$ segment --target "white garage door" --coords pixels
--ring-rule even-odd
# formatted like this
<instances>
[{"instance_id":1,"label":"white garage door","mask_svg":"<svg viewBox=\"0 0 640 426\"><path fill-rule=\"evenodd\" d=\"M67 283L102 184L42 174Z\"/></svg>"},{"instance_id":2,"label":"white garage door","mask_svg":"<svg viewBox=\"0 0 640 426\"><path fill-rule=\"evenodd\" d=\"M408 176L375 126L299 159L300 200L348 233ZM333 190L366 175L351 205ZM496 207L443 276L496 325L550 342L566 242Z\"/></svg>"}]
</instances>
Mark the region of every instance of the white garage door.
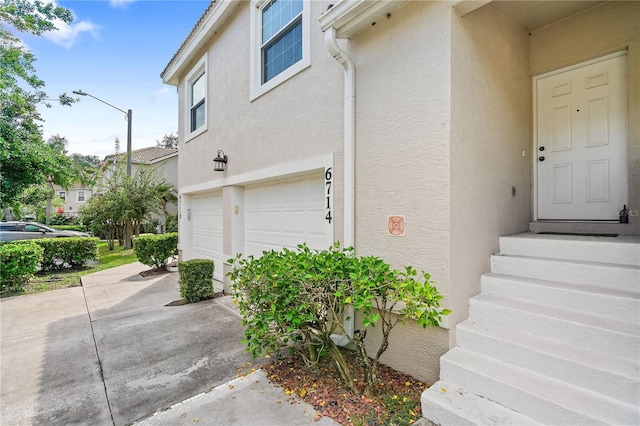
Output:
<instances>
[{"instance_id":1,"label":"white garage door","mask_svg":"<svg viewBox=\"0 0 640 426\"><path fill-rule=\"evenodd\" d=\"M263 251L273 249L278 250L284 247L295 248L299 243L306 242L309 247L322 250L327 249L332 242L331 227L327 225L325 218L325 207L326 202L323 176L306 178L284 181L278 183L247 187L245 189L245 212L244 255L260 256Z\"/></svg>"},{"instance_id":2,"label":"white garage door","mask_svg":"<svg viewBox=\"0 0 640 426\"><path fill-rule=\"evenodd\" d=\"M192 212L192 258L210 259L214 260L214 278L218 280L222 281L223 277L223 242L222 197L220 192L193 196L191 208Z\"/></svg>"}]
</instances>

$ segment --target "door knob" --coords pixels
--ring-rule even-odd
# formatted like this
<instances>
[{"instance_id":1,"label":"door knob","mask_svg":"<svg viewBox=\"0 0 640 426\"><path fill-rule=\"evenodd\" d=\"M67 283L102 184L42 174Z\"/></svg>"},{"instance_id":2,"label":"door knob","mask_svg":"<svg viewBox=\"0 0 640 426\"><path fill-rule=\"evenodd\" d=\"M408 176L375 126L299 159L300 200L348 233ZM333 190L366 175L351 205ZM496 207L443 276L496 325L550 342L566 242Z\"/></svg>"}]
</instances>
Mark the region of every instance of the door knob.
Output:
<instances>
[{"instance_id":1,"label":"door knob","mask_svg":"<svg viewBox=\"0 0 640 426\"><path fill-rule=\"evenodd\" d=\"M543 161L545 160L545 157L543 156L541 156L537 159L542 162Z\"/></svg>"},{"instance_id":2,"label":"door knob","mask_svg":"<svg viewBox=\"0 0 640 426\"><path fill-rule=\"evenodd\" d=\"M544 146L540 146L539 149L539 151L544 151L545 149L545 147Z\"/></svg>"}]
</instances>

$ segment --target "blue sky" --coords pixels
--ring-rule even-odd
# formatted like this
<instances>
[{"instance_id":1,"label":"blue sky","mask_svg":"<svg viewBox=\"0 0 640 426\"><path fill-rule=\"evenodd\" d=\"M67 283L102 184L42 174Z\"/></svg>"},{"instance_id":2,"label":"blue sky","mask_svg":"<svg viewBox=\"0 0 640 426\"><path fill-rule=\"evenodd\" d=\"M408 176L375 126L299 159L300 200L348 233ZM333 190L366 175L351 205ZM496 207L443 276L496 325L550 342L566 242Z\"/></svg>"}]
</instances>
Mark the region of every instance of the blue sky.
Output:
<instances>
[{"instance_id":1,"label":"blue sky","mask_svg":"<svg viewBox=\"0 0 640 426\"><path fill-rule=\"evenodd\" d=\"M164 85L159 75L209 4L206 0L175 1L121 0L104 1L100 0L69 1L57 0L57 4L71 10L75 18L71 25L60 23L57 31L37 37L22 34L18 35L38 59L35 64L38 76L47 83L45 89L50 98L64 92L72 96L72 90L82 90L106 101L123 110L132 109L132 148L137 149L154 145L163 135L177 132L177 96L175 87ZM70 107L55 106L39 109L44 119L43 128L45 140L57 133L69 141L68 152L96 155L102 158L113 151L116 136L120 139L122 151L126 150L126 136L127 124L123 114L89 97L81 97L81 101Z\"/></svg>"}]
</instances>

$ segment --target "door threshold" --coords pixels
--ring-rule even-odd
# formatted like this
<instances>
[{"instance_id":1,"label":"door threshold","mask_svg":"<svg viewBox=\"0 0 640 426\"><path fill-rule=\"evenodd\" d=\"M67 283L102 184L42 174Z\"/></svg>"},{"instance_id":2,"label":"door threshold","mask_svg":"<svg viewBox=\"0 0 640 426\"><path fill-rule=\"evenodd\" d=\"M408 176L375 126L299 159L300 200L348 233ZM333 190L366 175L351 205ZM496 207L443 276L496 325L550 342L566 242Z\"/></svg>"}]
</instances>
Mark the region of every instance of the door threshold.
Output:
<instances>
[{"instance_id":1,"label":"door threshold","mask_svg":"<svg viewBox=\"0 0 640 426\"><path fill-rule=\"evenodd\" d=\"M538 234L578 235L589 236L608 236L631 235L639 235L640 233L637 225L623 224L617 222L605 221L552 221L547 220L541 221L530 222L529 227L530 232Z\"/></svg>"}]
</instances>

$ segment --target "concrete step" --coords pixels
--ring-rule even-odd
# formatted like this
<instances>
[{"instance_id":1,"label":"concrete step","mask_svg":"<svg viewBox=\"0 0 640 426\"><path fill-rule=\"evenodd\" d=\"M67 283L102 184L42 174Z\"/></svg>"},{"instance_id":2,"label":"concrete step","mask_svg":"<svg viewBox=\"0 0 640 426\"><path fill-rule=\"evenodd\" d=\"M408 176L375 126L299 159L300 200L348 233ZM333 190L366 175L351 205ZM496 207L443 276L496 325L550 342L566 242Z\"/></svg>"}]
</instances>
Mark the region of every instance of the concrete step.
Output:
<instances>
[{"instance_id":1,"label":"concrete step","mask_svg":"<svg viewBox=\"0 0 640 426\"><path fill-rule=\"evenodd\" d=\"M544 235L528 233L500 238L500 253L504 255L524 256L570 260L586 261L634 266L640 266L640 238L626 237L594 237L571 235Z\"/></svg>"},{"instance_id":2,"label":"concrete step","mask_svg":"<svg viewBox=\"0 0 640 426\"><path fill-rule=\"evenodd\" d=\"M638 349L640 345L640 324L636 324L559 309L536 304L527 303L514 300L480 294L470 299L470 308L469 317L483 322L500 325L508 324L512 328L519 331L536 335L616 356L638 361L640 356Z\"/></svg>"},{"instance_id":3,"label":"concrete step","mask_svg":"<svg viewBox=\"0 0 640 426\"><path fill-rule=\"evenodd\" d=\"M427 416L432 423L438 425L476 425L480 426L487 425L537 425L541 424L523 415L477 395L468 392L450 383L440 380L422 393L421 404L423 415ZM429 424L425 421L425 426Z\"/></svg>"},{"instance_id":4,"label":"concrete step","mask_svg":"<svg viewBox=\"0 0 640 426\"><path fill-rule=\"evenodd\" d=\"M476 394L509 408L544 424L571 424L575 425L602 424L631 425L640 423L639 408L589 390L558 381L477 353L456 347L445 354L441 359L441 380L451 383L468 392Z\"/></svg>"},{"instance_id":5,"label":"concrete step","mask_svg":"<svg viewBox=\"0 0 640 426\"><path fill-rule=\"evenodd\" d=\"M456 334L458 346L501 361L571 384L589 389L615 399L631 404L637 404L640 393L640 375L638 362L582 348L542 337L520 332L509 327L482 322L474 319L470 319L456 326Z\"/></svg>"},{"instance_id":6,"label":"concrete step","mask_svg":"<svg viewBox=\"0 0 640 426\"><path fill-rule=\"evenodd\" d=\"M569 261L538 257L493 255L491 259L491 272L499 274L575 284L588 285L620 290L636 293L640 293L640 267L624 265L614 265L605 263L585 262L575 260Z\"/></svg>"},{"instance_id":7,"label":"concrete step","mask_svg":"<svg viewBox=\"0 0 640 426\"><path fill-rule=\"evenodd\" d=\"M482 294L553 307L634 323L640 323L640 293L631 292L594 286L565 283L512 276L493 273L488 273L481 276L481 284Z\"/></svg>"}]
</instances>

